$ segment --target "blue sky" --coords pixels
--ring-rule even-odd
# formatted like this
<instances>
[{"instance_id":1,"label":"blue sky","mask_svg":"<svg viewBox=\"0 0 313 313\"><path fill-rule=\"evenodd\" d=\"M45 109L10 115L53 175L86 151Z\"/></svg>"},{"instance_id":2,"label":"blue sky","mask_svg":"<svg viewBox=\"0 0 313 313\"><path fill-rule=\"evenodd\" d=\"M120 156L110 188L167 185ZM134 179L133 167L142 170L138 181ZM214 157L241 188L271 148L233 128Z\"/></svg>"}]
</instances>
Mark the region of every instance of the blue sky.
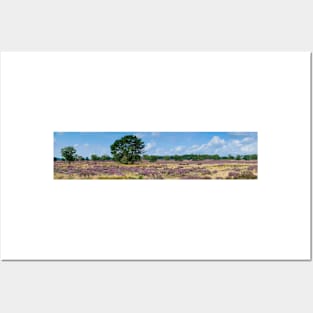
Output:
<instances>
[{"instance_id":1,"label":"blue sky","mask_svg":"<svg viewBox=\"0 0 313 313\"><path fill-rule=\"evenodd\" d=\"M167 155L182 154L218 154L222 156L230 154L234 155L253 154L257 153L257 132L54 132L54 156L61 157L61 148L68 146L74 146L77 151L77 154L87 158L92 154L103 155L103 154L110 155L110 145L117 139L121 138L122 136L131 134L139 137L145 142L145 154Z\"/></svg>"}]
</instances>

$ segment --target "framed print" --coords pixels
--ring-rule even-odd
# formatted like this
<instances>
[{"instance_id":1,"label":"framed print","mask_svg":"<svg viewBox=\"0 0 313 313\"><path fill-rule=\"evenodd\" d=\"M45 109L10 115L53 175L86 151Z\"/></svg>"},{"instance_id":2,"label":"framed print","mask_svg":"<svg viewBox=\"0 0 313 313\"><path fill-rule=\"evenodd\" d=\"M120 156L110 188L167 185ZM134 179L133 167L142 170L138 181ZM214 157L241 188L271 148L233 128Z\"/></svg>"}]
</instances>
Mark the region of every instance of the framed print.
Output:
<instances>
[{"instance_id":1,"label":"framed print","mask_svg":"<svg viewBox=\"0 0 313 313\"><path fill-rule=\"evenodd\" d=\"M310 220L311 142L310 132L311 96L311 53L302 52L2 52L1 57L1 259L6 260L181 260L189 261L240 260L311 260Z\"/></svg>"}]
</instances>

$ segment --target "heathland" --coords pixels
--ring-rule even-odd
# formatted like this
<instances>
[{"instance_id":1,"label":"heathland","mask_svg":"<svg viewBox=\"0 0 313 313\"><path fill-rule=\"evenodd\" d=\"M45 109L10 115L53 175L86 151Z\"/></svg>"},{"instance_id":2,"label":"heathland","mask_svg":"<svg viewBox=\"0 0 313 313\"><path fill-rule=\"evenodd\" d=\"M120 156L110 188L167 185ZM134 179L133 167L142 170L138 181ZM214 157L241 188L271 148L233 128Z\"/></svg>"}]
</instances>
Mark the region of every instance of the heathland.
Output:
<instances>
[{"instance_id":1,"label":"heathland","mask_svg":"<svg viewBox=\"0 0 313 313\"><path fill-rule=\"evenodd\" d=\"M57 179L256 179L258 170L257 160L246 160L222 159L220 160L157 160L153 162L145 160L131 164L124 164L111 160L95 160L67 162L58 160L54 162L54 178Z\"/></svg>"}]
</instances>

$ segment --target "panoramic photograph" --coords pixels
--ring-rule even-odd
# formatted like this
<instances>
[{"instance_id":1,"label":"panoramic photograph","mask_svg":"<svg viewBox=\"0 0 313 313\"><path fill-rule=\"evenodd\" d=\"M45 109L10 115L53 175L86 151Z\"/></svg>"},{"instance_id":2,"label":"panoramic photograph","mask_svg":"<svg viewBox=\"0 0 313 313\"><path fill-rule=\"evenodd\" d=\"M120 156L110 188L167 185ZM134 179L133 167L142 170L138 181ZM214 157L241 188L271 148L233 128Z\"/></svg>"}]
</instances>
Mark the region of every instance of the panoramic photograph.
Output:
<instances>
[{"instance_id":1,"label":"panoramic photograph","mask_svg":"<svg viewBox=\"0 0 313 313\"><path fill-rule=\"evenodd\" d=\"M195 179L258 179L257 132L54 132L54 179Z\"/></svg>"}]
</instances>

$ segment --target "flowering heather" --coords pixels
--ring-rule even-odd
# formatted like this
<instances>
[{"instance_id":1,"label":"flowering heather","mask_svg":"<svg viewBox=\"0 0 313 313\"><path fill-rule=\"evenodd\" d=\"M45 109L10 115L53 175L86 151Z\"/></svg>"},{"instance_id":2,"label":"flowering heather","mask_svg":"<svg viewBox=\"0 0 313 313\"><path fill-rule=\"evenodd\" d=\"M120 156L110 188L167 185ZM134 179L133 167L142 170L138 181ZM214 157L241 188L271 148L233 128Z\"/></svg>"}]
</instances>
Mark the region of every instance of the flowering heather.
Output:
<instances>
[{"instance_id":1,"label":"flowering heather","mask_svg":"<svg viewBox=\"0 0 313 313\"><path fill-rule=\"evenodd\" d=\"M257 178L257 160L213 160L189 161L159 160L155 162L143 161L132 164L123 164L112 161L75 161L70 163L62 161L54 161L54 178L57 179L190 179L194 180L203 179L253 179Z\"/></svg>"},{"instance_id":2,"label":"flowering heather","mask_svg":"<svg viewBox=\"0 0 313 313\"><path fill-rule=\"evenodd\" d=\"M228 175L230 177L234 177L234 178L239 176L240 174L237 172L229 172Z\"/></svg>"}]
</instances>

